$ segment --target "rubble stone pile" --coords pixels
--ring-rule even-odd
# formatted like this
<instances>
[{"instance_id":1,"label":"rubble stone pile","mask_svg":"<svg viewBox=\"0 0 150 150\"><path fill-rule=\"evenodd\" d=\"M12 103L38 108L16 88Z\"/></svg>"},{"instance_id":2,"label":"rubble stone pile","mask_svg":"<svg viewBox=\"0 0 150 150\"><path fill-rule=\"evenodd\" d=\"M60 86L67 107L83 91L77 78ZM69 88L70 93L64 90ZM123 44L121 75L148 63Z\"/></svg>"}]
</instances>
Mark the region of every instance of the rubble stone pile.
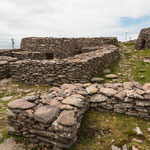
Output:
<instances>
[{"instance_id":1,"label":"rubble stone pile","mask_svg":"<svg viewBox=\"0 0 150 150\"><path fill-rule=\"evenodd\" d=\"M134 115L142 117L150 117L150 83L148 83L143 86L137 82L126 82L122 83L116 83L112 84L108 83L101 85L96 83L94 84L89 83L85 84L63 84L62 86L58 87L51 88L47 94L41 94L34 96L28 96L18 100L13 101L8 104L8 108L9 108L7 112L8 116L8 130L10 134L20 135L31 140L31 142L38 143L42 143L47 146L51 148L57 148L62 149L71 147L75 142L77 138L77 132L80 126L82 118L89 107L104 111L123 113L130 115Z\"/></svg>"}]
</instances>

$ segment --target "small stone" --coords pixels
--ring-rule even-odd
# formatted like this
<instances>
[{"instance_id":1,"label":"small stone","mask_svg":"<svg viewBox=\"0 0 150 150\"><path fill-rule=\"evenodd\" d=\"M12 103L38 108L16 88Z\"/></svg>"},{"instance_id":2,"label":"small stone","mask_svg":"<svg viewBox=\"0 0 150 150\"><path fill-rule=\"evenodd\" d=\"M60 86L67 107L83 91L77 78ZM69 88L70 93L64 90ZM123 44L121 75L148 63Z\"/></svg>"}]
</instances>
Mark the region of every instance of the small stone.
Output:
<instances>
[{"instance_id":1,"label":"small stone","mask_svg":"<svg viewBox=\"0 0 150 150\"><path fill-rule=\"evenodd\" d=\"M72 105L78 107L83 107L83 99L77 97L73 97L71 96L69 97L68 97L62 101L63 104L67 104Z\"/></svg>"},{"instance_id":2,"label":"small stone","mask_svg":"<svg viewBox=\"0 0 150 150\"><path fill-rule=\"evenodd\" d=\"M105 80L102 78L95 77L91 79L91 82L98 83L102 82L103 81Z\"/></svg>"},{"instance_id":3,"label":"small stone","mask_svg":"<svg viewBox=\"0 0 150 150\"><path fill-rule=\"evenodd\" d=\"M62 111L57 120L58 124L65 126L71 126L75 124L76 123L75 112L72 110L68 111L64 110L65 111Z\"/></svg>"},{"instance_id":4,"label":"small stone","mask_svg":"<svg viewBox=\"0 0 150 150\"><path fill-rule=\"evenodd\" d=\"M74 108L72 106L68 105L61 105L58 107L62 110L72 110Z\"/></svg>"},{"instance_id":5,"label":"small stone","mask_svg":"<svg viewBox=\"0 0 150 150\"><path fill-rule=\"evenodd\" d=\"M131 90L133 86L133 83L131 82L124 82L123 85L124 89L126 89Z\"/></svg>"},{"instance_id":6,"label":"small stone","mask_svg":"<svg viewBox=\"0 0 150 150\"><path fill-rule=\"evenodd\" d=\"M8 63L8 61L0 61L0 65L4 65Z\"/></svg>"},{"instance_id":7,"label":"small stone","mask_svg":"<svg viewBox=\"0 0 150 150\"><path fill-rule=\"evenodd\" d=\"M132 150L140 150L134 146L136 145L132 145Z\"/></svg>"},{"instance_id":8,"label":"small stone","mask_svg":"<svg viewBox=\"0 0 150 150\"><path fill-rule=\"evenodd\" d=\"M13 101L9 103L8 102L8 107L12 109L27 109L31 108L35 106L35 104L27 101L23 99L18 99Z\"/></svg>"},{"instance_id":9,"label":"small stone","mask_svg":"<svg viewBox=\"0 0 150 150\"><path fill-rule=\"evenodd\" d=\"M123 91L120 92L113 97L115 97L120 100L124 100L124 99L126 95L127 94Z\"/></svg>"},{"instance_id":10,"label":"small stone","mask_svg":"<svg viewBox=\"0 0 150 150\"><path fill-rule=\"evenodd\" d=\"M114 79L118 78L118 75L113 74L109 74L104 76L109 79Z\"/></svg>"},{"instance_id":11,"label":"small stone","mask_svg":"<svg viewBox=\"0 0 150 150\"><path fill-rule=\"evenodd\" d=\"M4 101L8 101L13 99L13 96L7 96L9 97L4 97L0 100Z\"/></svg>"},{"instance_id":12,"label":"small stone","mask_svg":"<svg viewBox=\"0 0 150 150\"><path fill-rule=\"evenodd\" d=\"M98 103L103 102L108 100L108 98L106 96L99 94L95 95L94 95L90 98L90 102L94 103Z\"/></svg>"},{"instance_id":13,"label":"small stone","mask_svg":"<svg viewBox=\"0 0 150 150\"><path fill-rule=\"evenodd\" d=\"M105 69L103 72L103 74L109 74L110 73L110 69Z\"/></svg>"},{"instance_id":14,"label":"small stone","mask_svg":"<svg viewBox=\"0 0 150 150\"><path fill-rule=\"evenodd\" d=\"M123 150L128 150L127 147L126 143L124 146L123 144Z\"/></svg>"},{"instance_id":15,"label":"small stone","mask_svg":"<svg viewBox=\"0 0 150 150\"><path fill-rule=\"evenodd\" d=\"M55 99L51 101L50 104L51 105L60 105L60 102L57 100Z\"/></svg>"},{"instance_id":16,"label":"small stone","mask_svg":"<svg viewBox=\"0 0 150 150\"><path fill-rule=\"evenodd\" d=\"M132 140L139 143L143 143L143 141L141 140L139 140L135 138Z\"/></svg>"},{"instance_id":17,"label":"small stone","mask_svg":"<svg viewBox=\"0 0 150 150\"><path fill-rule=\"evenodd\" d=\"M111 148L111 150L122 150L116 146L112 145Z\"/></svg>"},{"instance_id":18,"label":"small stone","mask_svg":"<svg viewBox=\"0 0 150 150\"><path fill-rule=\"evenodd\" d=\"M135 127L134 130L137 134L138 135L143 135L143 132L141 131L139 127Z\"/></svg>"},{"instance_id":19,"label":"small stone","mask_svg":"<svg viewBox=\"0 0 150 150\"><path fill-rule=\"evenodd\" d=\"M138 89L136 89L137 94L141 95L145 94L145 91Z\"/></svg>"},{"instance_id":20,"label":"small stone","mask_svg":"<svg viewBox=\"0 0 150 150\"><path fill-rule=\"evenodd\" d=\"M68 89L73 90L77 88L78 87L72 84L63 84L61 87L62 90L64 90Z\"/></svg>"},{"instance_id":21,"label":"small stone","mask_svg":"<svg viewBox=\"0 0 150 150\"><path fill-rule=\"evenodd\" d=\"M15 140L16 139L10 138L8 139L7 139L1 144L0 145L0 150L26 150L25 145L24 145L21 143L16 143Z\"/></svg>"},{"instance_id":22,"label":"small stone","mask_svg":"<svg viewBox=\"0 0 150 150\"><path fill-rule=\"evenodd\" d=\"M83 87L85 88L91 86L91 83L87 83L83 84Z\"/></svg>"},{"instance_id":23,"label":"small stone","mask_svg":"<svg viewBox=\"0 0 150 150\"><path fill-rule=\"evenodd\" d=\"M25 97L24 96L24 100L32 102L40 98L38 94L38 96L30 95Z\"/></svg>"},{"instance_id":24,"label":"small stone","mask_svg":"<svg viewBox=\"0 0 150 150\"><path fill-rule=\"evenodd\" d=\"M90 94L94 94L98 92L98 88L91 86L90 86L86 88L87 93Z\"/></svg>"},{"instance_id":25,"label":"small stone","mask_svg":"<svg viewBox=\"0 0 150 150\"><path fill-rule=\"evenodd\" d=\"M23 91L26 93L28 93L32 91L31 89L28 89Z\"/></svg>"},{"instance_id":26,"label":"small stone","mask_svg":"<svg viewBox=\"0 0 150 150\"><path fill-rule=\"evenodd\" d=\"M101 93L105 95L110 97L115 95L116 93L117 95L117 91L111 88L102 88L100 89L100 93Z\"/></svg>"},{"instance_id":27,"label":"small stone","mask_svg":"<svg viewBox=\"0 0 150 150\"><path fill-rule=\"evenodd\" d=\"M150 90L150 83L146 83L143 85L143 89L147 91L148 90Z\"/></svg>"},{"instance_id":28,"label":"small stone","mask_svg":"<svg viewBox=\"0 0 150 150\"><path fill-rule=\"evenodd\" d=\"M52 106L47 105L43 106L38 109L37 110L34 114L34 119L43 123L47 124L52 122L57 119L58 115L59 115L60 111L59 107L55 106Z\"/></svg>"}]
</instances>

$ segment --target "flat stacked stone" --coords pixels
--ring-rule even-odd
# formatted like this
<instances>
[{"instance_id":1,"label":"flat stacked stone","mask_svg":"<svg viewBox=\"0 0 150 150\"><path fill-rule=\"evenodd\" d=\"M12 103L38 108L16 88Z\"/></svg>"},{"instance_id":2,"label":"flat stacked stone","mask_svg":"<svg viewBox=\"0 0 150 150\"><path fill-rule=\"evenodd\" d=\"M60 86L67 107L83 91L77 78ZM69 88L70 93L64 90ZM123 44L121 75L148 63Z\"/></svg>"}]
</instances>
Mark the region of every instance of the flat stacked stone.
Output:
<instances>
[{"instance_id":1,"label":"flat stacked stone","mask_svg":"<svg viewBox=\"0 0 150 150\"><path fill-rule=\"evenodd\" d=\"M43 143L51 148L56 147L60 149L67 148L71 147L77 138L77 132L80 126L83 117L85 113L88 108L95 108L99 110L104 111L120 113L125 113L125 114L150 118L150 83L146 83L143 87L139 82L125 82L123 83L108 83L100 85L96 83L94 84L89 83L85 84L64 84L59 87L54 87L50 89L48 93L35 96L29 96L13 101L8 104L8 108L9 108L7 112L8 116L8 130L10 134L19 135L28 138L33 142L38 143Z\"/></svg>"},{"instance_id":2,"label":"flat stacked stone","mask_svg":"<svg viewBox=\"0 0 150 150\"><path fill-rule=\"evenodd\" d=\"M116 84L107 83L100 86L102 86L97 94L90 97L90 107L97 108L97 109L107 111L119 113L125 113L125 114L138 116L145 117L149 117L150 115L150 84L148 84L148 83L143 86L137 82L126 82L122 83L114 83Z\"/></svg>"},{"instance_id":3,"label":"flat stacked stone","mask_svg":"<svg viewBox=\"0 0 150 150\"><path fill-rule=\"evenodd\" d=\"M29 84L48 85L52 85L56 86L61 85L65 83L86 83L90 81L93 77L94 75L98 75L103 74L103 70L107 67L111 65L112 63L113 62L119 58L119 48L115 46L111 45L106 45L108 46L104 46L101 50L98 50L73 56L74 57L69 57L65 59L41 60L26 60L18 61L15 63L11 64L11 68L12 80L16 82L21 82ZM96 78L91 81L94 82L100 81L103 79L101 79Z\"/></svg>"},{"instance_id":4,"label":"flat stacked stone","mask_svg":"<svg viewBox=\"0 0 150 150\"><path fill-rule=\"evenodd\" d=\"M0 56L0 79L2 79L7 78L11 76L10 71L10 62L14 62L18 60L17 59L12 57L4 56Z\"/></svg>"},{"instance_id":5,"label":"flat stacked stone","mask_svg":"<svg viewBox=\"0 0 150 150\"><path fill-rule=\"evenodd\" d=\"M10 134L21 135L26 138L29 138L31 142L40 143L40 142L47 146L51 148L58 147L59 149L71 147L74 142L76 141L77 137L77 132L80 126L81 121L84 114L88 109L89 103L86 92L83 87L68 84L64 84L59 88L54 88L50 89L50 93L45 94L38 96L29 96L13 101L8 104L8 112L7 110L8 118L8 130ZM79 93L84 90L84 94L79 94Z\"/></svg>"}]
</instances>

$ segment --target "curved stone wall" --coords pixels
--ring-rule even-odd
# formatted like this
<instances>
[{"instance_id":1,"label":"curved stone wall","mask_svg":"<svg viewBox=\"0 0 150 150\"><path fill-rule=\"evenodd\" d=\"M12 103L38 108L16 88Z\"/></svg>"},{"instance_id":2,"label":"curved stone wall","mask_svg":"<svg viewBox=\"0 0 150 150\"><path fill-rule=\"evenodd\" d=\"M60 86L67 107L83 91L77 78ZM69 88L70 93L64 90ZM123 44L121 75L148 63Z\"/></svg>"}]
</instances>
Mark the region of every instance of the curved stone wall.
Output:
<instances>
[{"instance_id":1,"label":"curved stone wall","mask_svg":"<svg viewBox=\"0 0 150 150\"><path fill-rule=\"evenodd\" d=\"M113 38L108 37L92 38L44 38L34 37L31 37L27 38L23 38L21 42L21 49L29 51L36 52L52 53L54 56L54 58L62 59L65 58L76 55L76 54L80 54L82 50L82 48L87 47L91 47L107 45L113 45L117 46L118 45L118 41L117 38L111 37Z\"/></svg>"},{"instance_id":2,"label":"curved stone wall","mask_svg":"<svg viewBox=\"0 0 150 150\"><path fill-rule=\"evenodd\" d=\"M17 58L5 56L0 56L0 80L6 78L7 78L11 76L10 71L10 63L12 62L16 62L17 60Z\"/></svg>"},{"instance_id":3,"label":"curved stone wall","mask_svg":"<svg viewBox=\"0 0 150 150\"><path fill-rule=\"evenodd\" d=\"M18 100L13 101L8 104L8 108L9 108L7 112L8 116L8 129L10 134L19 135L28 138L31 142L38 143L42 143L47 146L51 148L57 147L59 149L71 147L75 142L77 138L77 132L80 126L81 121L84 114L89 107L94 108L105 111L121 113L143 117L150 117L150 83L148 83L143 86L137 82L125 82L123 83L118 83L112 84L108 83L103 85L86 83L88 84L65 84L59 87L55 87L50 89L49 93L33 96L28 96Z\"/></svg>"},{"instance_id":4,"label":"curved stone wall","mask_svg":"<svg viewBox=\"0 0 150 150\"><path fill-rule=\"evenodd\" d=\"M65 83L80 83L78 82L84 83L89 82L89 81L93 76L98 74L102 74L104 69L114 62L119 56L119 48L115 46L109 45L110 46L102 47L104 48L92 52L80 54L73 57L68 57L70 58L60 60L56 59L52 60L41 60L43 61L37 60L30 60L18 61L15 63L11 63L11 68L12 80L16 82L21 82L29 84L36 84L43 85L41 84L54 85L59 85Z\"/></svg>"}]
</instances>

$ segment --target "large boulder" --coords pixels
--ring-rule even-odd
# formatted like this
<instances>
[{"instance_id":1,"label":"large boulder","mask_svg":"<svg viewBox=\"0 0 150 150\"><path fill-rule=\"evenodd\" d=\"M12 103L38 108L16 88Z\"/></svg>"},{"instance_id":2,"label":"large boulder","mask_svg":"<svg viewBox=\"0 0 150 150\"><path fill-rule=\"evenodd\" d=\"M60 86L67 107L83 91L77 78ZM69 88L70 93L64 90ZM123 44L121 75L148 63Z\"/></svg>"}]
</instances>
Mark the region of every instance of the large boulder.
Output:
<instances>
[{"instance_id":1,"label":"large boulder","mask_svg":"<svg viewBox=\"0 0 150 150\"><path fill-rule=\"evenodd\" d=\"M135 45L136 49L139 49L137 50L146 49L150 49L150 28L145 28L141 30L137 40L136 43L136 47Z\"/></svg>"}]
</instances>

